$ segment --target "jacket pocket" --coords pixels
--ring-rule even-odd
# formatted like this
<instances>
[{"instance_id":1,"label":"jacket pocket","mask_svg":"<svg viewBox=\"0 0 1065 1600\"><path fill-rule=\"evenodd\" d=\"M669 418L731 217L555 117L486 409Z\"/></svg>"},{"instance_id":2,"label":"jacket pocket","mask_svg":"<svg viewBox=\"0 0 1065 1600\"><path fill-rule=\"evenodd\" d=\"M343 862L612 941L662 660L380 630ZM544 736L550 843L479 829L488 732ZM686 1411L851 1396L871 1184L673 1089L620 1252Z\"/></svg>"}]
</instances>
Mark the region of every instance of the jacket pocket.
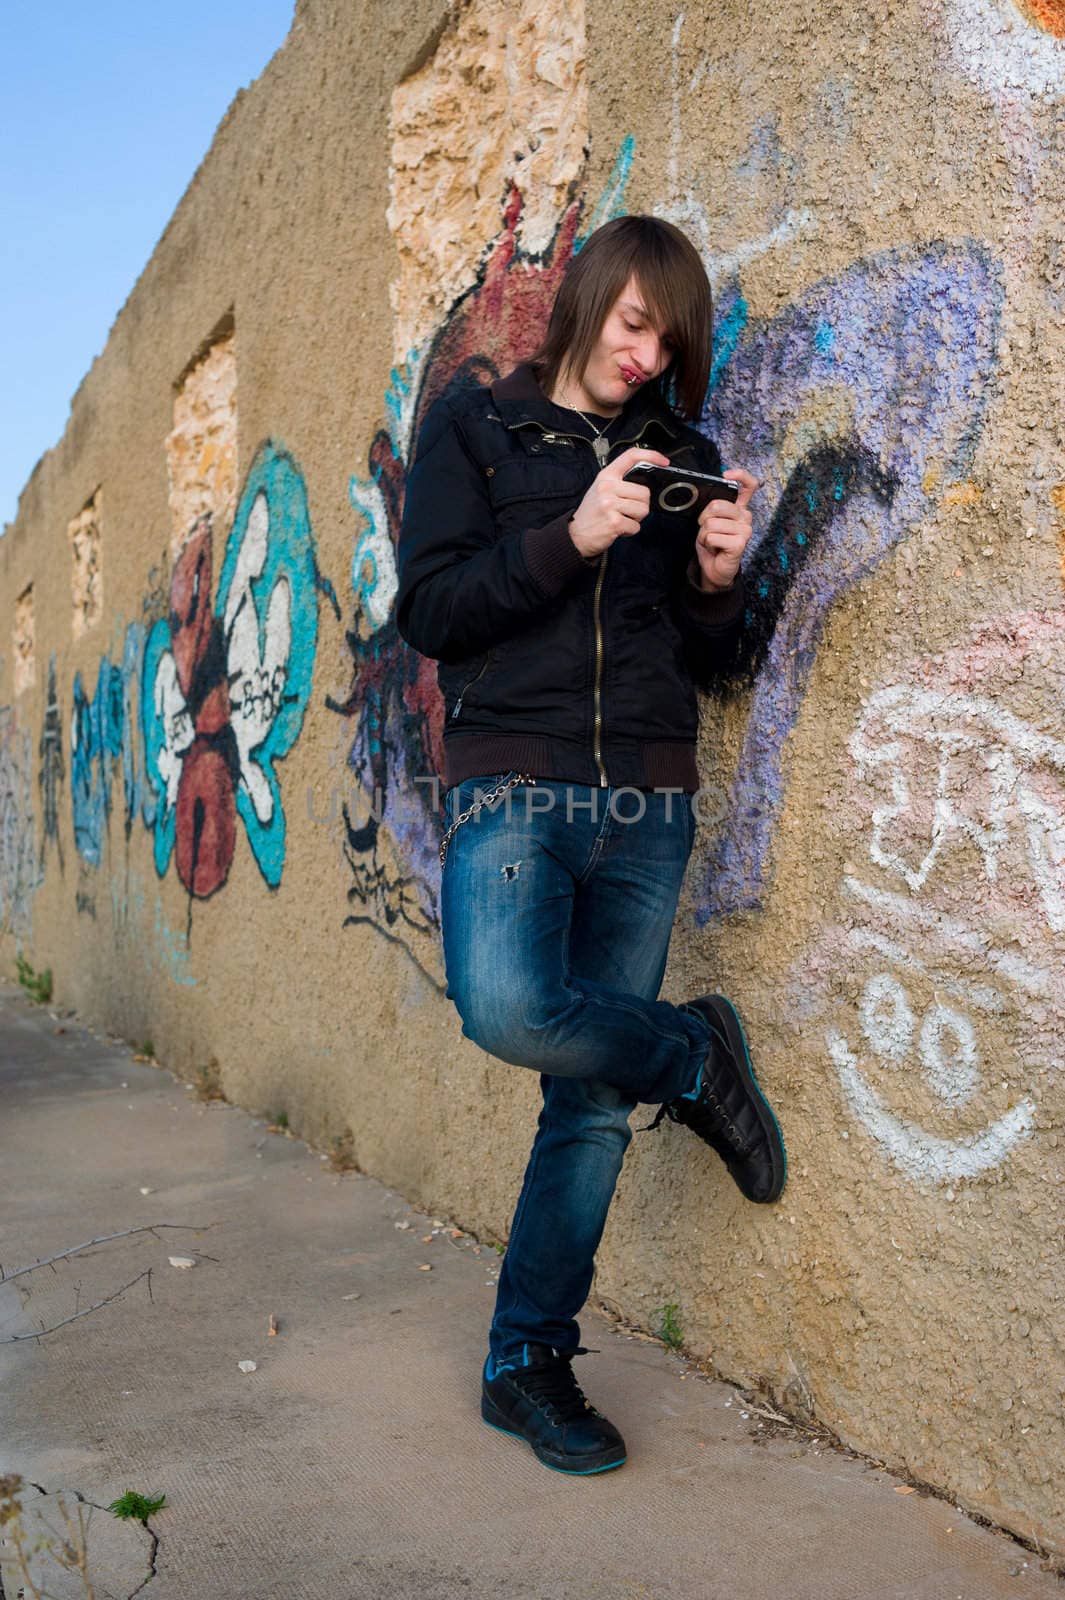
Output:
<instances>
[{"instance_id":1,"label":"jacket pocket","mask_svg":"<svg viewBox=\"0 0 1065 1600\"><path fill-rule=\"evenodd\" d=\"M448 714L448 722L456 720L461 716L464 704L466 704L471 691L476 692L475 687L483 678L489 669L496 654L496 647L492 647L485 655L476 670L472 674L468 672L468 663L465 681L461 680L457 695Z\"/></svg>"},{"instance_id":2,"label":"jacket pocket","mask_svg":"<svg viewBox=\"0 0 1065 1600\"><path fill-rule=\"evenodd\" d=\"M505 457L485 469L489 498L494 509L500 511L512 506L543 502L553 516L560 508L560 503L567 499L581 500L587 486L587 475L578 459L557 459L547 456L540 458L522 455Z\"/></svg>"}]
</instances>

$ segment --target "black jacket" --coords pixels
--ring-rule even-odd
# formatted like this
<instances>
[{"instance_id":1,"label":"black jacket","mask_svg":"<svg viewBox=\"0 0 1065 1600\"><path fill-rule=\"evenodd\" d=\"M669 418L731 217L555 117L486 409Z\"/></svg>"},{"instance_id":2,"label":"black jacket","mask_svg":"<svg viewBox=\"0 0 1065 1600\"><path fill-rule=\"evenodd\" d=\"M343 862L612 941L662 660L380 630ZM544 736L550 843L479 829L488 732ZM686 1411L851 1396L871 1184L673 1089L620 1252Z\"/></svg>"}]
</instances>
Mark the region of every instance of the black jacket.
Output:
<instances>
[{"instance_id":1,"label":"black jacket","mask_svg":"<svg viewBox=\"0 0 1065 1600\"><path fill-rule=\"evenodd\" d=\"M591 430L578 415L549 401L526 364L493 385L449 392L425 416L407 483L398 554L397 626L404 640L435 661L445 705L446 782L511 770L583 784L696 789L697 684L708 682L733 657L743 623L742 583L719 594L704 594L693 580L694 518L652 509L636 535L618 537L602 556L586 561L573 544L567 525L599 469L591 444ZM716 446L677 420L658 395L636 394L608 429L612 458L638 441L698 470L721 472Z\"/></svg>"}]
</instances>

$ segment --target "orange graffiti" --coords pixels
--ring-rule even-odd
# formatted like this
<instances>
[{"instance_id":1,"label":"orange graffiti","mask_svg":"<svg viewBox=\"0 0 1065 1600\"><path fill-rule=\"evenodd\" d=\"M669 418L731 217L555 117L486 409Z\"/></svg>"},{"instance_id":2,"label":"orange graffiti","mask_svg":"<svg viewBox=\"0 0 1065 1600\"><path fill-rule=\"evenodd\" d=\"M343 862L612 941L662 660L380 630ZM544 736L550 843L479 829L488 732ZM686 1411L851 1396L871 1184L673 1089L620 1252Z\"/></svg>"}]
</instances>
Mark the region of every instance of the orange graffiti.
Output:
<instances>
[{"instance_id":1,"label":"orange graffiti","mask_svg":"<svg viewBox=\"0 0 1065 1600\"><path fill-rule=\"evenodd\" d=\"M1065 587L1065 483L1054 486L1051 490L1051 499L1063 519L1057 530L1061 564L1061 574L1063 587Z\"/></svg>"},{"instance_id":2,"label":"orange graffiti","mask_svg":"<svg viewBox=\"0 0 1065 1600\"><path fill-rule=\"evenodd\" d=\"M1031 21L1057 38L1065 40L1065 0L1017 0L1018 9Z\"/></svg>"}]
</instances>

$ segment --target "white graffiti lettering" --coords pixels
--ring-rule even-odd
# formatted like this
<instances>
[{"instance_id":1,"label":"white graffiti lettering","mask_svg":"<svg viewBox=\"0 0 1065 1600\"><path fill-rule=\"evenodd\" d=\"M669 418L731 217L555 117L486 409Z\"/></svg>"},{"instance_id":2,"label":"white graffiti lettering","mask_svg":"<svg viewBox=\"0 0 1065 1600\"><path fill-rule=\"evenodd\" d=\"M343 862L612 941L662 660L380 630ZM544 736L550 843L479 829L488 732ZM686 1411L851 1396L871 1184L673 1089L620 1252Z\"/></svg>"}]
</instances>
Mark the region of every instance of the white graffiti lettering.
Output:
<instances>
[{"instance_id":1,"label":"white graffiti lettering","mask_svg":"<svg viewBox=\"0 0 1065 1600\"><path fill-rule=\"evenodd\" d=\"M864 1046L858 1051L840 1026L826 1029L827 1048L851 1112L891 1161L913 1180L941 1184L974 1177L998 1165L1036 1127L1035 1099L1009 1087L1016 1065L996 1058L991 1075L981 1062L980 1019L1009 1036L1027 1035L1023 1071L1058 1069L1053 1043L1062 1019L1062 983L1053 936L1065 932L1065 744L1016 716L987 694L949 692L912 684L887 687L870 696L849 744L860 789L855 815L868 818L865 842L874 880L884 875L900 887L886 888L849 869L840 888L860 917L844 931L844 942L859 962L875 961L857 1006ZM919 1084L940 1118L965 1124L961 1133L934 1133L889 1105L895 1094L911 1095ZM1005 1112L981 1122L979 1106L992 1075L1008 1099ZM1038 960L1041 945L1053 959Z\"/></svg>"}]
</instances>

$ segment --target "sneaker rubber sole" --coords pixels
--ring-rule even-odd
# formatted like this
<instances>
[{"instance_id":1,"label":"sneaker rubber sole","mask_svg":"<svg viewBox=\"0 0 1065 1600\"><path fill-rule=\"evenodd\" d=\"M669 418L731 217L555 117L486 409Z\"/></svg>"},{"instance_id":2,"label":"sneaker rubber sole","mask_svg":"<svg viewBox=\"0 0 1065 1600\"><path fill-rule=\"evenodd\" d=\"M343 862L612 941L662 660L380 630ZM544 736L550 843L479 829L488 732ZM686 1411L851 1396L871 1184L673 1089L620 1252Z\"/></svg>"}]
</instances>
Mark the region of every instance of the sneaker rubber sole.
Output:
<instances>
[{"instance_id":1,"label":"sneaker rubber sole","mask_svg":"<svg viewBox=\"0 0 1065 1600\"><path fill-rule=\"evenodd\" d=\"M583 1476L596 1475L612 1470L624 1464L627 1458L626 1454L617 1455L615 1448L584 1458L588 1464L578 1467L572 1464L574 1458L561 1455L544 1446L535 1444L509 1426L509 1420L488 1395L482 1393L481 1412L483 1421L495 1430L529 1445L533 1452L542 1463L553 1470L569 1475Z\"/></svg>"}]
</instances>

